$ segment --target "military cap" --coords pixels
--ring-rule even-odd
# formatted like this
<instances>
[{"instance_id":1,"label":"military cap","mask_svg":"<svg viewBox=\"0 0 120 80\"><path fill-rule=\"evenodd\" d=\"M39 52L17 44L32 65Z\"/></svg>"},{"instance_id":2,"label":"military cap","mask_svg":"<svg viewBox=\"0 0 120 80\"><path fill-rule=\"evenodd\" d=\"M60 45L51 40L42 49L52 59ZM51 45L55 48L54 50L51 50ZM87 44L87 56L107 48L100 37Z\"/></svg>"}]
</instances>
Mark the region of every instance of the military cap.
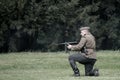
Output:
<instances>
[{"instance_id":1,"label":"military cap","mask_svg":"<svg viewBox=\"0 0 120 80\"><path fill-rule=\"evenodd\" d=\"M89 30L91 28L89 27L82 27L81 26L80 31L85 30Z\"/></svg>"}]
</instances>

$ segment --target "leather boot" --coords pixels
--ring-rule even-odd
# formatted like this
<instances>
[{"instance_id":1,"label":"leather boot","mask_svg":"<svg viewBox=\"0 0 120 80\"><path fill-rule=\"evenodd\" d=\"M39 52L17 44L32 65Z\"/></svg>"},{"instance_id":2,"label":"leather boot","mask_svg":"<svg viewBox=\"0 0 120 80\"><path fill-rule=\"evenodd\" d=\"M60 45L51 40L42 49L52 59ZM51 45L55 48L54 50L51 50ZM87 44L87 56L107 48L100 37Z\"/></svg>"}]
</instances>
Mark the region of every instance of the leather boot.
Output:
<instances>
[{"instance_id":1,"label":"leather boot","mask_svg":"<svg viewBox=\"0 0 120 80\"><path fill-rule=\"evenodd\" d=\"M80 75L79 70L77 69L75 70L74 71L73 77L74 76L75 77L79 77Z\"/></svg>"},{"instance_id":2,"label":"leather boot","mask_svg":"<svg viewBox=\"0 0 120 80\"><path fill-rule=\"evenodd\" d=\"M95 76L99 76L99 69L95 68L93 71L94 75Z\"/></svg>"}]
</instances>

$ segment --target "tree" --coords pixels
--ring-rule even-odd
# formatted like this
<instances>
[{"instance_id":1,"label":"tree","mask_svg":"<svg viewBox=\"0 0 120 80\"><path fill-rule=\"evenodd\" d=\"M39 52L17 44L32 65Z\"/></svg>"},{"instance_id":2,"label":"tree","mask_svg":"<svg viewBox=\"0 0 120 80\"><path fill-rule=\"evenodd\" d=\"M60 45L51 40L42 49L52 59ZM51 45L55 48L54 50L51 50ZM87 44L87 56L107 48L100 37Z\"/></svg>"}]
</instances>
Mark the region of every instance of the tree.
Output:
<instances>
[{"instance_id":1,"label":"tree","mask_svg":"<svg viewBox=\"0 0 120 80\"><path fill-rule=\"evenodd\" d=\"M113 50L119 49L120 40L119 33L120 35L119 29L120 31L119 25L120 27L120 1L118 0L68 0L10 0L0 0L0 25L1 23L0 30L0 52L6 51L4 52L15 51L34 51L38 50L43 51L55 51L65 49L60 46L54 44L59 43L67 41L78 41L80 37L79 36L79 32L78 28L82 26L90 26L91 28L91 32L95 35L97 43L97 49L115 49Z\"/></svg>"}]
</instances>

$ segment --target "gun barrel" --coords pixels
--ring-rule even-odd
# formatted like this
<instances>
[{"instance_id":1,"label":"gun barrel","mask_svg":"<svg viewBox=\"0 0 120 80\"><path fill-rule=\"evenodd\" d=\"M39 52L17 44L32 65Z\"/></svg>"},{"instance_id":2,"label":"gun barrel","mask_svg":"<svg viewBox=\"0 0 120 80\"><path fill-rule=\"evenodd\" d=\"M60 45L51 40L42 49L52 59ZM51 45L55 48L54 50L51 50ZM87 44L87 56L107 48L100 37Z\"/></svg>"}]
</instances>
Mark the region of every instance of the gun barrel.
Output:
<instances>
[{"instance_id":1,"label":"gun barrel","mask_svg":"<svg viewBox=\"0 0 120 80\"><path fill-rule=\"evenodd\" d=\"M76 44L78 42L76 41L72 41L74 42L69 42L59 43L55 45L64 45L65 47L65 52L68 53L69 52L67 48L67 45L72 44Z\"/></svg>"},{"instance_id":2,"label":"gun barrel","mask_svg":"<svg viewBox=\"0 0 120 80\"><path fill-rule=\"evenodd\" d=\"M61 44L71 44L78 43L76 41L74 42L70 42L58 43Z\"/></svg>"}]
</instances>

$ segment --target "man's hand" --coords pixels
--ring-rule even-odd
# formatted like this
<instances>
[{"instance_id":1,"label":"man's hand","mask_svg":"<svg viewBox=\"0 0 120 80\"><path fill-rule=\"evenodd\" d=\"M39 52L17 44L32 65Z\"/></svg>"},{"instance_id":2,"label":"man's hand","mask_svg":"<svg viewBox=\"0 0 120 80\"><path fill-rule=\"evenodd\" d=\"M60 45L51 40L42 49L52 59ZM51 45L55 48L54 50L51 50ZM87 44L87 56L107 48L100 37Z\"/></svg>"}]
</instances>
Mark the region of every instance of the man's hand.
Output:
<instances>
[{"instance_id":1,"label":"man's hand","mask_svg":"<svg viewBox=\"0 0 120 80\"><path fill-rule=\"evenodd\" d=\"M67 47L69 49L73 48L71 47L73 46L69 44Z\"/></svg>"}]
</instances>

